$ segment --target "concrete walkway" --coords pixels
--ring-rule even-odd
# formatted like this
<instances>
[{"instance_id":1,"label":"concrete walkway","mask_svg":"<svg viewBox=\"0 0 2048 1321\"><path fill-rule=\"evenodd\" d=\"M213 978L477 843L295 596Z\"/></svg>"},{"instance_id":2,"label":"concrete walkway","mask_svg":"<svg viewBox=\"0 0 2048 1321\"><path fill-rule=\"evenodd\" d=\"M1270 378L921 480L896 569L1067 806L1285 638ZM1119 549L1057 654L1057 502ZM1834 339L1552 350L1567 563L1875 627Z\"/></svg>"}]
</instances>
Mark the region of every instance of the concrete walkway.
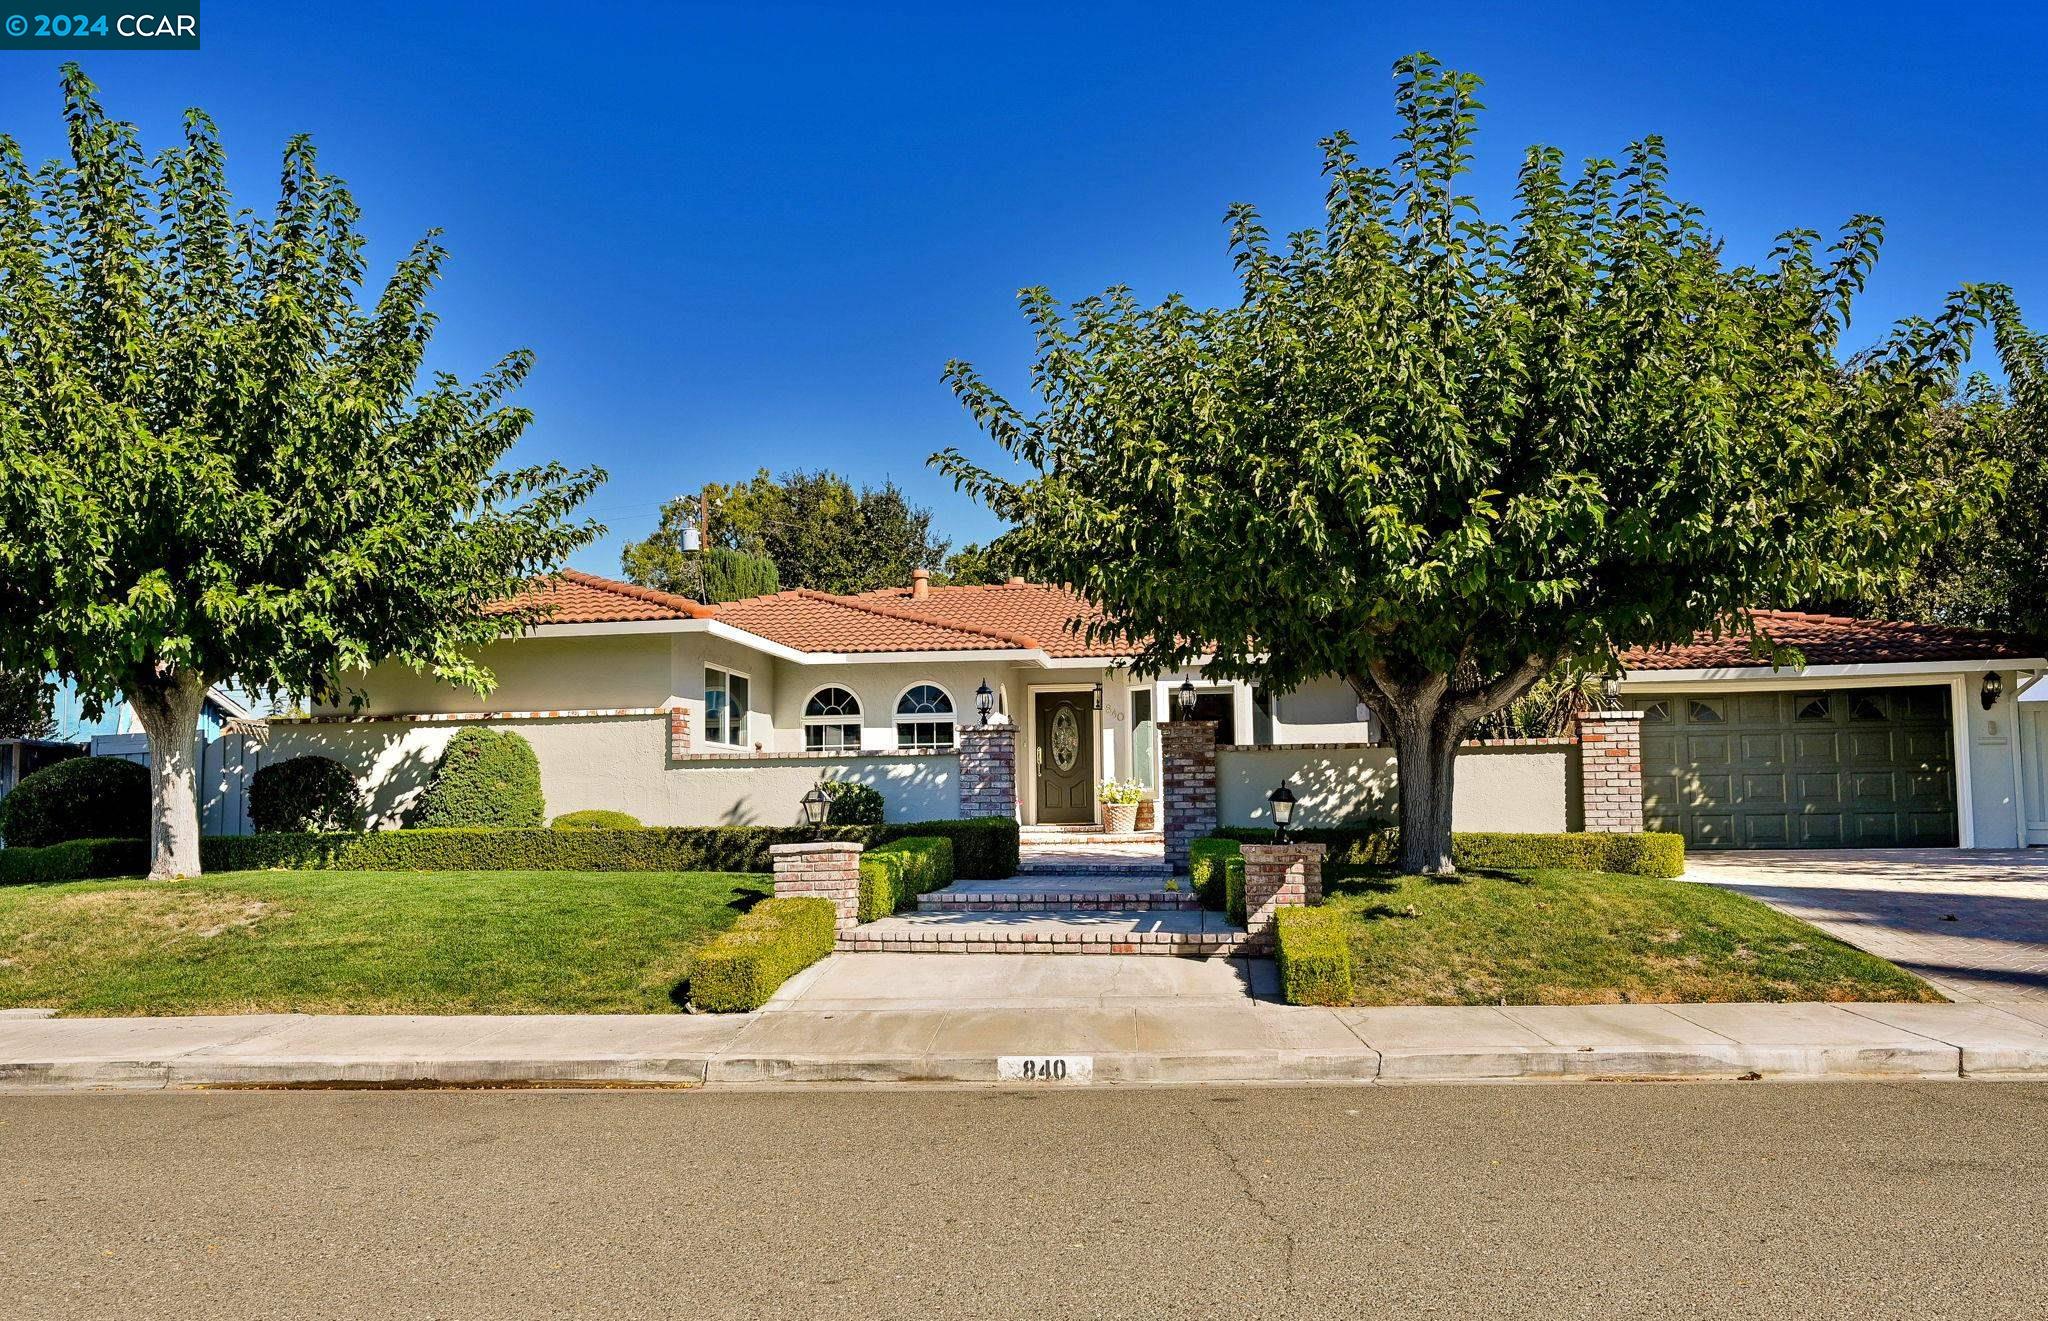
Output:
<instances>
[{"instance_id":1,"label":"concrete walkway","mask_svg":"<svg viewBox=\"0 0 2048 1321\"><path fill-rule=\"evenodd\" d=\"M2048 848L2025 850L1918 849L1703 852L1689 856L1687 879L1713 883L1752 896L1850 943L1911 970L1953 1000L1969 1002L2028 1002L2048 1007Z\"/></svg>"},{"instance_id":2,"label":"concrete walkway","mask_svg":"<svg viewBox=\"0 0 2048 1321\"><path fill-rule=\"evenodd\" d=\"M2048 1005L1738 1005L1333 1009L1291 1007L1270 1002L1272 965L1256 961L1035 956L839 954L806 972L761 1012L744 1016L268 1016L66 1019L0 1014L0 1090L317 1084L591 1082L703 1085L823 1082L1026 1082L1057 1056L1063 1083L1560 1080L1902 1077L2048 1079Z\"/></svg>"}]
</instances>

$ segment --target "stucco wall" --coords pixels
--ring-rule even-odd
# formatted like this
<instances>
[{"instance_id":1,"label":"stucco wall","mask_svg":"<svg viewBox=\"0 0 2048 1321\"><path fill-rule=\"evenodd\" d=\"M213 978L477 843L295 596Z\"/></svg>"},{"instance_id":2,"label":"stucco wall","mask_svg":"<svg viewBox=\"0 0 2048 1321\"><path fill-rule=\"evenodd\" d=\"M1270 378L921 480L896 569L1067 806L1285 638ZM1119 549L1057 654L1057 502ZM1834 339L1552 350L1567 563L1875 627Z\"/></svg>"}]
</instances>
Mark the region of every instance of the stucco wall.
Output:
<instances>
[{"instance_id":1,"label":"stucco wall","mask_svg":"<svg viewBox=\"0 0 2048 1321\"><path fill-rule=\"evenodd\" d=\"M401 665L385 663L346 682L367 692L369 701L362 714L429 713L582 709L617 707L658 707L672 694L671 634L510 639L481 649L480 658L497 676L498 685L486 698L415 673ZM701 675L691 689L701 700Z\"/></svg>"},{"instance_id":2,"label":"stucco wall","mask_svg":"<svg viewBox=\"0 0 2048 1321\"><path fill-rule=\"evenodd\" d=\"M1964 685L1961 717L1967 724L1969 742L1971 812L1975 847L2016 848L2026 843L2022 799L2027 747L2021 740L2031 738L2032 728L2025 728L2019 700L2019 673L2002 673L2002 694L1988 712L1981 703L1982 675L1971 675Z\"/></svg>"},{"instance_id":3,"label":"stucco wall","mask_svg":"<svg viewBox=\"0 0 2048 1321\"><path fill-rule=\"evenodd\" d=\"M704 713L705 667L711 664L746 676L750 682L749 709L744 736L735 746L746 750L758 745L766 751L780 748L774 711L785 667L766 654L709 634L676 634L672 635L670 690L689 713L693 738L699 747L706 746L706 725Z\"/></svg>"},{"instance_id":4,"label":"stucco wall","mask_svg":"<svg viewBox=\"0 0 2048 1321\"><path fill-rule=\"evenodd\" d=\"M1393 751L1385 747L1353 745L1327 748L1221 748L1218 753L1218 809L1222 825L1271 826L1267 796L1285 778L1297 797L1296 824L1305 827L1333 826L1394 817L1399 802ZM1453 828L1468 831L1560 831L1574 829L1571 808L1574 748L1563 744L1527 747L1467 748L1458 755L1453 806Z\"/></svg>"},{"instance_id":5,"label":"stucco wall","mask_svg":"<svg viewBox=\"0 0 2048 1321\"><path fill-rule=\"evenodd\" d=\"M534 745L549 817L594 807L625 811L650 825L800 824L802 794L822 777L870 783L882 793L890 821L948 819L959 815L958 756L745 759L669 762L664 718L646 716L491 722L488 727L515 730ZM394 828L424 787L448 742L466 723L377 722L341 724L274 724L265 738L231 735L210 743L204 768L203 829L211 834L247 833L246 777L264 764L307 753L331 757L349 767L366 786L374 827Z\"/></svg>"},{"instance_id":6,"label":"stucco wall","mask_svg":"<svg viewBox=\"0 0 2048 1321\"><path fill-rule=\"evenodd\" d=\"M1348 682L1337 676L1327 676L1307 683L1276 698L1275 741L1284 744L1327 742L1371 742L1373 734L1369 717L1361 715L1357 695Z\"/></svg>"},{"instance_id":7,"label":"stucco wall","mask_svg":"<svg viewBox=\"0 0 2048 1321\"><path fill-rule=\"evenodd\" d=\"M803 750L802 713L812 694L827 684L848 688L861 703L862 748L878 752L896 749L896 703L908 688L919 683L933 683L944 689L953 700L955 721L964 724L976 720L974 692L985 679L993 689L1003 685L1012 666L1008 661L883 663L836 666L810 666L778 661L772 715L775 737L768 744L769 750L788 752Z\"/></svg>"}]
</instances>

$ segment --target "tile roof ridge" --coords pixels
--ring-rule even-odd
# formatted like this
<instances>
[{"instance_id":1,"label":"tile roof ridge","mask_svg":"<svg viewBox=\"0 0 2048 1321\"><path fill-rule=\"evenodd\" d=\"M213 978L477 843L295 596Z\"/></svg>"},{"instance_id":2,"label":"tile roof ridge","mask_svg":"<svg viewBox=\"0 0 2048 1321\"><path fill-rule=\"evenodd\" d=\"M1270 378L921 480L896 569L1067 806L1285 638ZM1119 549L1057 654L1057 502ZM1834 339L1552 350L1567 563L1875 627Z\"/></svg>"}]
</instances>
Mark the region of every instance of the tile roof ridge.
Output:
<instances>
[{"instance_id":1,"label":"tile roof ridge","mask_svg":"<svg viewBox=\"0 0 2048 1321\"><path fill-rule=\"evenodd\" d=\"M806 589L783 589L774 592L733 599L717 603L713 606L713 610L722 610L738 606L748 606L767 602L806 599Z\"/></svg>"},{"instance_id":2,"label":"tile roof ridge","mask_svg":"<svg viewBox=\"0 0 2048 1321\"><path fill-rule=\"evenodd\" d=\"M692 618L712 618L717 612L710 607L684 596L564 567L547 576L677 610Z\"/></svg>"},{"instance_id":3,"label":"tile roof ridge","mask_svg":"<svg viewBox=\"0 0 2048 1321\"><path fill-rule=\"evenodd\" d=\"M895 608L876 601L853 596L841 596L810 589L800 589L798 594L808 599L834 604L902 622L912 622L1002 641L1011 646L1029 650L1044 650L1036 639L968 622L941 619L914 611Z\"/></svg>"},{"instance_id":4,"label":"tile roof ridge","mask_svg":"<svg viewBox=\"0 0 2048 1321\"><path fill-rule=\"evenodd\" d=\"M2014 640L2026 636L2012 631L1968 625L1943 624L1909 620L1874 617L1856 617L1813 612L1771 609L1753 609L1746 612L1753 618L1766 618L1792 622L1815 623L1885 630L1904 630L1927 633Z\"/></svg>"}]
</instances>

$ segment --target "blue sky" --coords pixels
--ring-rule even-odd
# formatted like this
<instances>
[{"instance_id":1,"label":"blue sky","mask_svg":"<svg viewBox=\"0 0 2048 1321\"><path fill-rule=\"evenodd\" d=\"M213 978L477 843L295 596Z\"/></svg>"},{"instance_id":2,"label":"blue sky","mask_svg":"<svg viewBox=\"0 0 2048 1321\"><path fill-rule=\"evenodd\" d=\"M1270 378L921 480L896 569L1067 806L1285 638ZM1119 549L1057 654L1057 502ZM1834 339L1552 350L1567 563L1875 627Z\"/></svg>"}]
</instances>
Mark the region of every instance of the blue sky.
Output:
<instances>
[{"instance_id":1,"label":"blue sky","mask_svg":"<svg viewBox=\"0 0 2048 1321\"><path fill-rule=\"evenodd\" d=\"M614 476L591 507L614 531L576 564L615 573L619 544L651 526L662 498L767 467L834 467L865 483L894 477L961 542L997 528L924 465L935 448L981 442L938 378L948 357L970 358L1004 387L1019 388L1030 351L1013 292L1039 282L1071 298L1123 281L1149 299L1176 290L1213 303L1231 292L1220 216L1234 199L1259 203L1277 231L1313 222L1320 194L1315 141L1342 126L1377 153L1391 131L1390 63L1418 47L1488 80L1475 192L1498 205L1526 144L1608 156L1648 131L1668 138L1676 191L1702 205L1737 257L1759 258L1782 227L1830 228L1859 210L1886 216L1891 234L1857 328L1936 310L1944 293L1968 279L2009 282L2038 323L2048 322L2048 263L2039 234L2048 205L2048 102L2038 96L2048 22L2036 7L1813 6L1587 5L746 5L374 4L305 8L205 0L202 52L82 55L113 112L142 124L147 145L169 142L182 106L203 105L221 122L244 204L268 208L283 137L306 130L356 191L381 265L434 225L453 251L433 365L472 375L516 345L536 350L539 368L522 398L539 415L517 457L603 464ZM0 52L0 126L39 158L61 148L54 55Z\"/></svg>"}]
</instances>

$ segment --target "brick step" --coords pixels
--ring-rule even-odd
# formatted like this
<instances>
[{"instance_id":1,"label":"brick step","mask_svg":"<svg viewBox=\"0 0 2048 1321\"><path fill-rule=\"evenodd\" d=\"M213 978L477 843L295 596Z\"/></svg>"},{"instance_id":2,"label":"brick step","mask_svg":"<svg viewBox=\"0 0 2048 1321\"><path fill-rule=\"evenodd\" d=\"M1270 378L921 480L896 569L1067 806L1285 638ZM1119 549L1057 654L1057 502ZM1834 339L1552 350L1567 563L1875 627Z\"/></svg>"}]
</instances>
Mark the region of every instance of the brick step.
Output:
<instances>
[{"instance_id":1,"label":"brick step","mask_svg":"<svg viewBox=\"0 0 2048 1321\"><path fill-rule=\"evenodd\" d=\"M1080 876L1103 878L1115 877L1157 879L1174 876L1174 870L1162 862L1137 862L1117 860L1079 861L1063 858L1034 859L1026 855L1019 865L1016 874L1021 877Z\"/></svg>"},{"instance_id":2,"label":"brick step","mask_svg":"<svg viewBox=\"0 0 2048 1321\"><path fill-rule=\"evenodd\" d=\"M1020 842L1027 849L1035 845L1063 846L1086 845L1130 845L1163 846L1164 836L1158 831L1117 834L1100 832L1092 829L1047 829L1023 826L1020 830Z\"/></svg>"},{"instance_id":3,"label":"brick step","mask_svg":"<svg viewBox=\"0 0 2048 1321\"><path fill-rule=\"evenodd\" d=\"M1073 912L1030 910L1011 913L919 912L863 924L840 933L838 948L858 952L1124 954L1193 957L1227 957L1265 952L1265 946L1218 914L1195 911L1133 911Z\"/></svg>"},{"instance_id":4,"label":"brick step","mask_svg":"<svg viewBox=\"0 0 2048 1321\"><path fill-rule=\"evenodd\" d=\"M1150 890L1117 887L1050 891L1046 890L938 891L919 896L918 909L925 912L990 912L1050 911L1196 910L1201 906L1193 892L1167 892L1155 887Z\"/></svg>"}]
</instances>

